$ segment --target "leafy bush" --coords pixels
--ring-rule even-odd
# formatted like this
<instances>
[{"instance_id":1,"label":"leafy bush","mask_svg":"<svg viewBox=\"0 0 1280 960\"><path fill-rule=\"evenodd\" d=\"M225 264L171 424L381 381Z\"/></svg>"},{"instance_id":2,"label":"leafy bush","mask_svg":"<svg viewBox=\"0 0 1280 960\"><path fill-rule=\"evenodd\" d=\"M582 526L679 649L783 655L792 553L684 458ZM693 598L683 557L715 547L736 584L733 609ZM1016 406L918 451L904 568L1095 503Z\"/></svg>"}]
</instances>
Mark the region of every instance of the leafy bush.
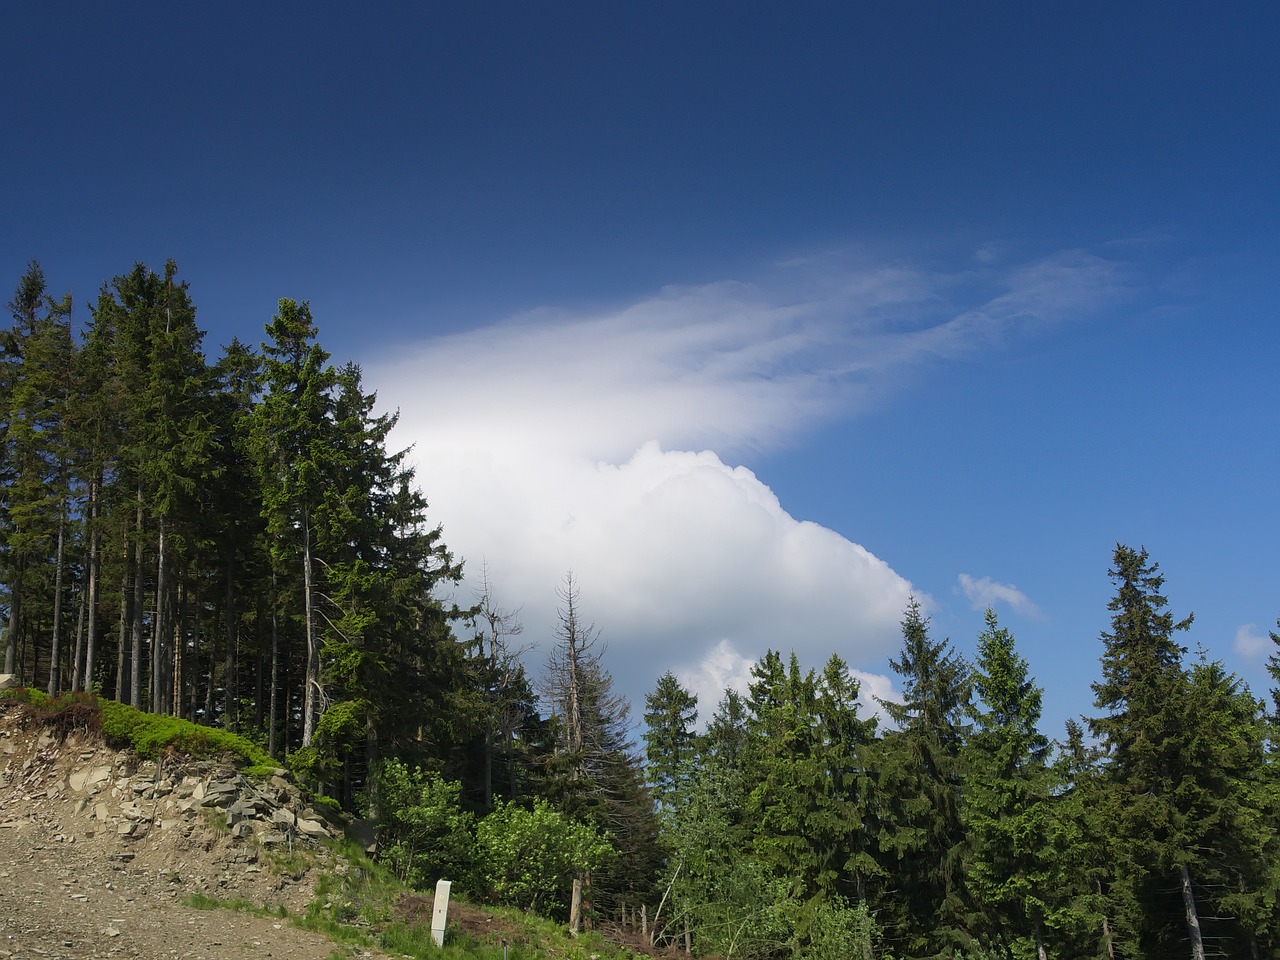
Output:
<instances>
[{"instance_id":1,"label":"leafy bush","mask_svg":"<svg viewBox=\"0 0 1280 960\"><path fill-rule=\"evenodd\" d=\"M471 815L460 808L461 785L417 768L411 769L398 760L390 759L380 764L375 774L375 784L381 860L391 868L401 880L418 889L428 889L440 878L450 879L464 889L471 889L475 857L474 821Z\"/></svg>"},{"instance_id":2,"label":"leafy bush","mask_svg":"<svg viewBox=\"0 0 1280 960\"><path fill-rule=\"evenodd\" d=\"M574 874L596 870L617 856L608 838L593 826L565 818L542 800L536 800L532 810L501 803L478 824L477 839L487 894L496 901L550 914L563 911Z\"/></svg>"},{"instance_id":3,"label":"leafy bush","mask_svg":"<svg viewBox=\"0 0 1280 960\"><path fill-rule=\"evenodd\" d=\"M798 944L793 954L794 960L825 960L832 957L840 957L849 960L873 960L877 957L884 959L886 955L878 942L878 929L864 902L852 907L839 896L825 900L811 901L802 908L804 933L803 942Z\"/></svg>"}]
</instances>

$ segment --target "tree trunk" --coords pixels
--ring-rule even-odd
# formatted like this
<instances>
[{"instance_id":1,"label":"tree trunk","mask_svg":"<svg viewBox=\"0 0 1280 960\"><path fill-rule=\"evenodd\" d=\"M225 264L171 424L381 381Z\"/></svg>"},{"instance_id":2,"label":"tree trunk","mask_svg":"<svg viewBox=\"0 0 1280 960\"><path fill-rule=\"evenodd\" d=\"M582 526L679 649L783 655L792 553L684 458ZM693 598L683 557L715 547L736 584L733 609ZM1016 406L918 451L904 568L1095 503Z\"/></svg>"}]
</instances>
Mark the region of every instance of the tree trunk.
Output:
<instances>
[{"instance_id":1,"label":"tree trunk","mask_svg":"<svg viewBox=\"0 0 1280 960\"><path fill-rule=\"evenodd\" d=\"M317 708L317 693L319 689L319 654L314 625L314 593L310 517L303 515L303 561L306 650L306 664L304 679L302 747L310 746L313 740Z\"/></svg>"},{"instance_id":2,"label":"tree trunk","mask_svg":"<svg viewBox=\"0 0 1280 960\"><path fill-rule=\"evenodd\" d=\"M1038 960L1048 960L1048 955L1046 947L1044 943L1042 925L1038 920L1034 925L1033 930Z\"/></svg>"},{"instance_id":3,"label":"tree trunk","mask_svg":"<svg viewBox=\"0 0 1280 960\"><path fill-rule=\"evenodd\" d=\"M81 689L89 690L93 689L96 662L97 620L97 594L100 580L99 559L99 534L97 524L98 505L97 500L98 483L96 474L90 484L89 505L89 557L87 575L87 615L85 639L84 671L80 685Z\"/></svg>"},{"instance_id":4,"label":"tree trunk","mask_svg":"<svg viewBox=\"0 0 1280 960\"><path fill-rule=\"evenodd\" d=\"M1183 864L1180 869L1182 894L1189 938L1191 943L1191 953L1193 960L1205 960L1205 952L1191 880L1187 866Z\"/></svg>"},{"instance_id":5,"label":"tree trunk","mask_svg":"<svg viewBox=\"0 0 1280 960\"><path fill-rule=\"evenodd\" d=\"M125 671L125 667L128 657L127 631L129 586L128 581L128 549L126 544L124 548L125 565L120 584L120 603L118 624L115 696L118 702L124 703L128 701L127 675Z\"/></svg>"},{"instance_id":6,"label":"tree trunk","mask_svg":"<svg viewBox=\"0 0 1280 960\"><path fill-rule=\"evenodd\" d=\"M271 685L269 697L270 705L270 712L268 724L268 752L270 756L278 758L277 743L278 692L279 686L278 623L276 576L274 567L272 571L271 624Z\"/></svg>"},{"instance_id":7,"label":"tree trunk","mask_svg":"<svg viewBox=\"0 0 1280 960\"><path fill-rule=\"evenodd\" d=\"M189 682L190 694L188 710L188 719L195 723L200 711L200 703L202 667L201 649L203 620L199 587L201 580L197 561L193 566L191 591L193 595L188 605L192 626L192 652L189 667ZM214 651L211 649L203 661L208 673L212 673ZM206 713L204 723L211 723L211 718Z\"/></svg>"},{"instance_id":8,"label":"tree trunk","mask_svg":"<svg viewBox=\"0 0 1280 960\"><path fill-rule=\"evenodd\" d=\"M11 588L9 619L6 634L5 662L4 673L14 675L17 656L18 629L20 606L20 596L15 577L15 582Z\"/></svg>"},{"instance_id":9,"label":"tree trunk","mask_svg":"<svg viewBox=\"0 0 1280 960\"><path fill-rule=\"evenodd\" d=\"M166 654L167 639L165 635L167 598L166 525L165 517L161 516L158 521L157 569L151 657L151 701L153 713L169 714L167 699L168 689L166 673Z\"/></svg>"},{"instance_id":10,"label":"tree trunk","mask_svg":"<svg viewBox=\"0 0 1280 960\"><path fill-rule=\"evenodd\" d=\"M580 931L581 925L582 891L582 877L574 877L572 884L569 930L572 935L576 937Z\"/></svg>"},{"instance_id":11,"label":"tree trunk","mask_svg":"<svg viewBox=\"0 0 1280 960\"><path fill-rule=\"evenodd\" d=\"M185 679L184 660L186 656L186 638L188 634L189 625L187 621L190 605L185 585L180 578L174 585L173 607L170 618L171 625L169 642L172 648L171 673L168 686L170 714L175 717L185 716L184 705L184 685Z\"/></svg>"},{"instance_id":12,"label":"tree trunk","mask_svg":"<svg viewBox=\"0 0 1280 960\"><path fill-rule=\"evenodd\" d=\"M49 677L47 692L50 697L55 696L60 690L61 671L60 666L63 587L65 560L64 546L65 542L65 500L60 503L56 547L55 593L54 598Z\"/></svg>"},{"instance_id":13,"label":"tree trunk","mask_svg":"<svg viewBox=\"0 0 1280 960\"><path fill-rule=\"evenodd\" d=\"M1107 959L1110 960L1115 960L1115 949L1112 935L1110 930L1108 917L1104 911L1102 918L1102 930ZM1100 898L1103 894L1101 879L1095 882L1095 889Z\"/></svg>"},{"instance_id":14,"label":"tree trunk","mask_svg":"<svg viewBox=\"0 0 1280 960\"><path fill-rule=\"evenodd\" d=\"M237 627L234 602L234 556L229 551L225 573L224 617L225 628L224 675L224 713L223 726L229 729L233 728L236 720L235 661Z\"/></svg>"},{"instance_id":15,"label":"tree trunk","mask_svg":"<svg viewBox=\"0 0 1280 960\"><path fill-rule=\"evenodd\" d=\"M136 708L142 709L141 681L142 635L143 610L145 599L143 569L144 552L142 540L143 526L142 488L138 486L136 505L136 524L134 550L134 563L133 602L131 611L130 646L130 704Z\"/></svg>"},{"instance_id":16,"label":"tree trunk","mask_svg":"<svg viewBox=\"0 0 1280 960\"><path fill-rule=\"evenodd\" d=\"M75 692L84 688L81 679L81 670L84 652L84 623L87 605L85 589L85 585L82 581L78 596L78 604L76 616L76 625L70 681L70 689Z\"/></svg>"}]
</instances>

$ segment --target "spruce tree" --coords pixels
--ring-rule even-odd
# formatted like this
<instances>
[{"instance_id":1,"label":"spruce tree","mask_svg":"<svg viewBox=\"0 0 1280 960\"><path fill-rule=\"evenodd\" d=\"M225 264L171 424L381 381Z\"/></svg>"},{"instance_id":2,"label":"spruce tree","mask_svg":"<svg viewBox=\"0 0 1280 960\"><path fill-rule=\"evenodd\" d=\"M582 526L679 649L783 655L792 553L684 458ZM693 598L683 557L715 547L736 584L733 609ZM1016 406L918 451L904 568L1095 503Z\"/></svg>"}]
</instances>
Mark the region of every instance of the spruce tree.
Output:
<instances>
[{"instance_id":1,"label":"spruce tree","mask_svg":"<svg viewBox=\"0 0 1280 960\"><path fill-rule=\"evenodd\" d=\"M646 696L643 740L645 745L646 777L655 800L661 808L670 806L687 778L687 769L692 760L696 742L697 698L680 683L673 673L666 671L658 680L654 690Z\"/></svg>"},{"instance_id":2,"label":"spruce tree","mask_svg":"<svg viewBox=\"0 0 1280 960\"><path fill-rule=\"evenodd\" d=\"M1174 640L1174 634L1190 628L1192 616L1175 621L1163 592L1164 578L1146 551L1117 544L1110 573L1117 592L1107 607L1112 612L1111 629L1103 633L1102 680L1094 683L1095 705L1104 713L1090 720L1090 727L1107 752L1106 780L1116 816L1111 829L1111 856L1116 865L1117 951L1118 956L1167 956L1189 941L1192 960L1203 960L1204 945L1193 878L1197 865L1197 852L1187 844L1185 791L1193 779L1187 765L1187 723L1188 679L1181 662L1185 649Z\"/></svg>"},{"instance_id":3,"label":"spruce tree","mask_svg":"<svg viewBox=\"0 0 1280 960\"><path fill-rule=\"evenodd\" d=\"M1000 625L994 611L987 609L973 672L975 699L968 711L975 727L964 749L965 771L964 818L972 851L968 883L987 914L988 936L1004 948L1031 940L1038 960L1048 960L1044 931L1051 900L1052 869L1055 858L1047 739L1038 730L1043 690L1030 678L1027 661L1018 654L1012 634Z\"/></svg>"},{"instance_id":4,"label":"spruce tree","mask_svg":"<svg viewBox=\"0 0 1280 960\"><path fill-rule=\"evenodd\" d=\"M276 315L266 329L270 340L263 344L265 394L254 416L253 433L263 499L262 512L270 535L273 561L282 576L299 575L301 609L286 612L301 618L305 657L302 675L302 746L310 746L323 699L320 671L320 637L317 619L316 553L317 515L322 509L332 449L332 391L337 376L328 364L329 354L318 344L318 334L308 303L282 298Z\"/></svg>"},{"instance_id":5,"label":"spruce tree","mask_svg":"<svg viewBox=\"0 0 1280 960\"><path fill-rule=\"evenodd\" d=\"M592 878L597 900L649 894L663 857L658 844L658 821L629 737L628 722L630 704L613 689L612 677L604 666L598 628L583 617L577 581L570 571L559 591L558 625L543 684L544 697L551 711L556 747L551 762L554 773L548 785L563 813L608 831L620 856L616 865Z\"/></svg>"},{"instance_id":6,"label":"spruce tree","mask_svg":"<svg viewBox=\"0 0 1280 960\"><path fill-rule=\"evenodd\" d=\"M903 646L890 665L902 679L902 702L878 699L896 728L887 734L876 749L882 802L875 814L881 865L886 879L879 885L886 937L891 949L915 957L949 957L954 950L970 948L973 905L965 881L966 836L961 817L963 774L961 754L967 732L965 717L971 689L968 665L947 640L935 641L929 637L929 621L916 598L911 597L902 622Z\"/></svg>"},{"instance_id":7,"label":"spruce tree","mask_svg":"<svg viewBox=\"0 0 1280 960\"><path fill-rule=\"evenodd\" d=\"M57 686L59 652L55 649L62 634L62 584L69 509L65 423L71 348L69 325L70 298L55 300L48 294L43 269L34 260L21 278L9 307L14 323L0 341L3 363L2 451L0 465L4 472L4 503L0 511L0 580L7 589L8 611L3 673L18 673L26 684L37 685L36 670L44 647L50 688ZM47 625L50 635L47 647L36 625Z\"/></svg>"}]
</instances>

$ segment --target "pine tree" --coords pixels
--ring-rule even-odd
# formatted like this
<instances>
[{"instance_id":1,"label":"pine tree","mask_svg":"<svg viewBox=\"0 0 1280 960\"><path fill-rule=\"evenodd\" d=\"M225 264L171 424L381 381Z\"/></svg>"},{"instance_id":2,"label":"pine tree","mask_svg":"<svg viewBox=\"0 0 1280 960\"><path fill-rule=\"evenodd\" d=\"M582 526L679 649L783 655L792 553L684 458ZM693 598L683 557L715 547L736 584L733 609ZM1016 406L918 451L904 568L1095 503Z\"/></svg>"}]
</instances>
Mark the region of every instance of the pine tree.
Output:
<instances>
[{"instance_id":1,"label":"pine tree","mask_svg":"<svg viewBox=\"0 0 1280 960\"><path fill-rule=\"evenodd\" d=\"M1182 667L1183 648L1172 637L1191 626L1192 616L1176 622L1162 593L1164 578L1146 552L1117 544L1110 574L1117 591L1107 608L1112 612L1111 630L1103 634L1102 680L1093 684L1096 706L1105 713L1089 721L1107 752L1107 785L1114 798L1111 853L1117 868L1117 951L1120 956L1171 955L1178 945L1190 941L1193 960L1204 958L1204 945L1192 877L1197 855L1187 844L1183 791L1189 786L1186 748L1188 679Z\"/></svg>"},{"instance_id":2,"label":"pine tree","mask_svg":"<svg viewBox=\"0 0 1280 960\"><path fill-rule=\"evenodd\" d=\"M558 625L543 684L543 693L551 712L555 732L554 775L548 785L565 815L586 821L609 833L620 856L615 867L592 878L598 899L648 893L663 859L657 840L659 824L628 734L629 703L613 690L612 677L603 665L598 629L583 618L577 582L570 571L559 591Z\"/></svg>"},{"instance_id":3,"label":"pine tree","mask_svg":"<svg viewBox=\"0 0 1280 960\"><path fill-rule=\"evenodd\" d=\"M58 645L64 629L62 621L62 588L69 507L65 422L71 352L69 296L56 301L48 294L43 270L34 260L22 277L9 307L15 324L2 334L4 405L0 412L4 424L2 465L5 495L0 514L0 574L7 589L8 611L3 673L18 673L24 681L34 686L43 638L37 634L37 622L50 625L50 641L46 658L49 688L56 688L60 656Z\"/></svg>"},{"instance_id":4,"label":"pine tree","mask_svg":"<svg viewBox=\"0 0 1280 960\"><path fill-rule=\"evenodd\" d=\"M272 558L279 571L301 574L301 617L305 656L302 680L302 746L310 746L323 700L320 671L320 637L317 621L316 555L317 514L322 508L332 448L332 392L337 376L328 364L329 354L320 347L309 304L282 298L276 315L266 329L271 340L263 344L265 394L256 412L253 427L263 500L262 510L271 538Z\"/></svg>"},{"instance_id":5,"label":"pine tree","mask_svg":"<svg viewBox=\"0 0 1280 960\"><path fill-rule=\"evenodd\" d=\"M262 388L261 358L238 339L233 339L212 369L215 382L211 482L205 486L206 505L200 539L218 565L218 577L209 587L216 625L211 629L203 710L205 723L219 722L229 729L250 729L239 717L241 637L244 617L252 609L254 597L270 595L270 560L266 553L265 525L261 515L260 475L255 468L252 434L255 408ZM278 651L259 648L255 673L278 669ZM265 721L270 748L274 751L275 715ZM256 696L256 714L265 714L262 694ZM260 733L264 724L255 717L254 732ZM270 699L278 676L264 696ZM220 658L216 637L221 636Z\"/></svg>"},{"instance_id":6,"label":"pine tree","mask_svg":"<svg viewBox=\"0 0 1280 960\"><path fill-rule=\"evenodd\" d=\"M929 638L929 622L916 598L912 597L902 620L903 647L890 665L902 678L902 702L878 699L897 729L887 734L877 749L882 804L876 813L882 868L887 879L882 886L882 905L887 939L896 950L914 957L942 957L970 946L972 903L965 882L966 837L961 819L962 775L961 752L967 732L965 719L970 693L969 667L948 642Z\"/></svg>"},{"instance_id":7,"label":"pine tree","mask_svg":"<svg viewBox=\"0 0 1280 960\"><path fill-rule=\"evenodd\" d=\"M670 806L687 778L687 769L692 760L696 742L697 698L680 683L673 673L666 671L659 679L653 692L646 696L645 731L643 735L646 761L646 777L654 797L660 808Z\"/></svg>"},{"instance_id":8,"label":"pine tree","mask_svg":"<svg viewBox=\"0 0 1280 960\"><path fill-rule=\"evenodd\" d=\"M344 756L345 782L348 794L378 762L384 735L393 751L404 745L408 733L440 720L439 700L430 691L445 685L462 686L462 672L449 625L465 613L454 608L446 610L433 593L440 584L457 584L462 570L441 542L439 528L426 529L426 500L412 488L413 472L406 464L407 451L389 452L386 443L398 416L375 413L376 395L364 392L360 368L350 363L338 371L328 487L315 512L317 553L323 558L319 604L322 621L322 684L329 704L317 729L317 741L332 761ZM424 665L438 666L440 649L450 651L453 669L430 676ZM452 723L476 725L479 718L462 719L456 710ZM353 759L363 752L363 769L353 770Z\"/></svg>"},{"instance_id":9,"label":"pine tree","mask_svg":"<svg viewBox=\"0 0 1280 960\"><path fill-rule=\"evenodd\" d=\"M521 745L518 734L530 720L536 718L536 701L520 657L530 648L514 646L513 640L524 632L518 611L506 609L498 605L487 564L481 564L481 584L476 609L471 621L474 631L475 654L472 663L483 707L484 725L480 755L480 807L486 811L493 809L495 790L495 767L500 763L505 766L505 793L508 801L514 800L520 791L521 766L527 766L527 758L518 758Z\"/></svg>"},{"instance_id":10,"label":"pine tree","mask_svg":"<svg viewBox=\"0 0 1280 960\"><path fill-rule=\"evenodd\" d=\"M175 642L177 611L177 574L196 533L199 493L210 474L214 429L208 416L213 408L213 380L202 353L203 333L195 326L195 311L185 283L176 282L177 265L169 259L162 278L150 274L145 388L137 401L141 407L134 451L135 464L146 494L147 513L155 527L156 570L151 645L151 701L153 712L181 713L180 651L183 645Z\"/></svg>"},{"instance_id":11,"label":"pine tree","mask_svg":"<svg viewBox=\"0 0 1280 960\"><path fill-rule=\"evenodd\" d=\"M973 679L977 701L969 706L974 728L964 750L965 768L964 820L972 849L969 885L985 907L992 939L1007 946L1020 939L1032 939L1038 960L1048 960L1044 931L1049 905L1054 852L1051 845L1053 831L1047 739L1036 728L1041 714L1042 690L1030 679L1026 660L1017 653L1012 633L1000 626L994 611L985 611L985 631L980 635Z\"/></svg>"}]
</instances>

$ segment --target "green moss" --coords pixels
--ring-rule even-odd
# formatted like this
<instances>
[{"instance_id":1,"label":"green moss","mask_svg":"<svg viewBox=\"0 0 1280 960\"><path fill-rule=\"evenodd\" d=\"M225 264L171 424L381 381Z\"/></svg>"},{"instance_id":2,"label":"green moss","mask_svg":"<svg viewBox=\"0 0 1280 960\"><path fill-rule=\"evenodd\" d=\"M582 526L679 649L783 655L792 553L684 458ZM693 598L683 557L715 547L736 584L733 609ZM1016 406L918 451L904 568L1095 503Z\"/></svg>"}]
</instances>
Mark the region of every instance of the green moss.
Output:
<instances>
[{"instance_id":1,"label":"green moss","mask_svg":"<svg viewBox=\"0 0 1280 960\"><path fill-rule=\"evenodd\" d=\"M142 757L153 759L169 751L195 759L224 759L240 765L247 776L268 777L280 771L279 765L259 747L242 736L177 718L148 713L118 702L82 693L65 694L54 699L35 689L16 688L0 692L0 699L21 704L38 724L59 728L66 732L74 728L99 728L106 741L116 747L129 746Z\"/></svg>"},{"instance_id":2,"label":"green moss","mask_svg":"<svg viewBox=\"0 0 1280 960\"><path fill-rule=\"evenodd\" d=\"M147 713L124 704L104 699L98 701L102 718L102 732L109 742L119 746L129 745L142 757L154 758L169 750L194 758L226 758L246 766L245 773L266 776L274 772L277 766L266 753L246 738L223 730L199 725L183 719Z\"/></svg>"}]
</instances>

